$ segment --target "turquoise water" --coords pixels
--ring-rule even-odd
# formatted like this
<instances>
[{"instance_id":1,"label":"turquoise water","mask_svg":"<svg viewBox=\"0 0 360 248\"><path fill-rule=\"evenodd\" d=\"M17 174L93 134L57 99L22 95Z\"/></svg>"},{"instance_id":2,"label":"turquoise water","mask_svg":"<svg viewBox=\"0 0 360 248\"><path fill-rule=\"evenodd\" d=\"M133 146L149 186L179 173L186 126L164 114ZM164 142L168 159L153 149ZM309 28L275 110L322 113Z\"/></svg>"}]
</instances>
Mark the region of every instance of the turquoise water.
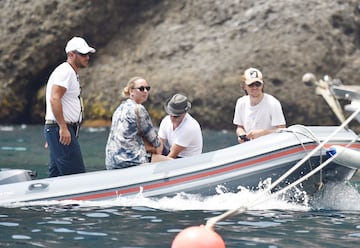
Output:
<instances>
[{"instance_id":1,"label":"turquoise water","mask_svg":"<svg viewBox=\"0 0 360 248\"><path fill-rule=\"evenodd\" d=\"M136 247L170 247L172 241L179 231L191 226L198 226L206 223L209 218L217 216L228 210L242 206L244 202L259 198L258 193L244 190L237 193L224 193L213 197L203 198L195 195L181 194L171 198L149 199L140 196L135 199L120 198L116 200L92 203L76 201L68 202L41 202L31 205L21 204L8 207L0 207L0 247L7 247ZM360 243L360 179L357 175L351 182L330 186L320 195L302 204L286 202L280 199L265 199L245 212L218 222L215 229L225 242L227 247L266 247L270 248L285 247L358 247ZM37 171L40 177L46 177L48 152L43 146L42 126L13 126L0 128L0 167L33 169ZM104 169L104 151L108 129L83 129L80 138L83 154L88 171ZM206 130L204 135L206 145L204 150L208 151L235 144L233 132L218 132Z\"/></svg>"},{"instance_id":2,"label":"turquoise water","mask_svg":"<svg viewBox=\"0 0 360 248\"><path fill-rule=\"evenodd\" d=\"M48 150L44 148L43 126L37 125L28 126L24 125L20 126L0 126L0 168L15 168L36 170L40 178L47 177ZM109 131L109 128L81 128L79 140L81 147L87 171L93 171L105 169L104 161L105 157L105 147ZM237 140L233 132L223 131L218 132L207 130L203 130L204 142L204 152L226 147L232 145L236 144Z\"/></svg>"},{"instance_id":3,"label":"turquoise water","mask_svg":"<svg viewBox=\"0 0 360 248\"><path fill-rule=\"evenodd\" d=\"M42 207L28 207L9 209L0 209L0 247L158 247L169 247L175 236L180 231L191 226L197 226L205 223L205 219L214 216L219 213L214 211L177 211L173 212L153 209L144 207L128 207L115 206L107 208L82 208L72 207L64 208ZM358 247L360 242L360 223L359 212L331 211L304 211L278 210L259 210L246 213L222 222L216 226L216 231L226 243L226 247L266 247L270 248L281 247Z\"/></svg>"}]
</instances>

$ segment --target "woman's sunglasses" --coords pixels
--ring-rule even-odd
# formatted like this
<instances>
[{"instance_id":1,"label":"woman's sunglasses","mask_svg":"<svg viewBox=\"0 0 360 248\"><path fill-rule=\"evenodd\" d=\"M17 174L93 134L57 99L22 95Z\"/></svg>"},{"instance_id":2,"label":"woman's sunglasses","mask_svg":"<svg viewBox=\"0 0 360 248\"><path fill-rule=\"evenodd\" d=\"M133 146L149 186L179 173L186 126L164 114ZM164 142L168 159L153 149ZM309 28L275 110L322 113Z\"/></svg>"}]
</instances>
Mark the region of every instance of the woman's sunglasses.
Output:
<instances>
[{"instance_id":1,"label":"woman's sunglasses","mask_svg":"<svg viewBox=\"0 0 360 248\"><path fill-rule=\"evenodd\" d=\"M142 92L144 92L146 88L147 93L148 92L149 92L151 88L150 86L141 86L137 88L131 88L133 89L137 89Z\"/></svg>"}]
</instances>

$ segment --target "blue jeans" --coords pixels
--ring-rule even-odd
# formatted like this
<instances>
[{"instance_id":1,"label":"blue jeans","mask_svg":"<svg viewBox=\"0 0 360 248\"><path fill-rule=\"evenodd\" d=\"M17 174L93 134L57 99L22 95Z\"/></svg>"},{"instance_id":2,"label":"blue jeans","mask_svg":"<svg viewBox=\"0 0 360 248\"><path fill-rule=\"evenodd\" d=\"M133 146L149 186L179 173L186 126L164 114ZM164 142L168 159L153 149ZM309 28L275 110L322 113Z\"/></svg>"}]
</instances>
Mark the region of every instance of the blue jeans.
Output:
<instances>
[{"instance_id":1,"label":"blue jeans","mask_svg":"<svg viewBox=\"0 0 360 248\"><path fill-rule=\"evenodd\" d=\"M81 173L85 172L85 168L80 147L78 140L76 136L76 131L77 127L68 125L68 128L71 134L71 143L68 145L64 145L59 142L59 126L55 124L56 125L45 125L44 133L50 152L49 173L49 177L54 177L73 174Z\"/></svg>"}]
</instances>

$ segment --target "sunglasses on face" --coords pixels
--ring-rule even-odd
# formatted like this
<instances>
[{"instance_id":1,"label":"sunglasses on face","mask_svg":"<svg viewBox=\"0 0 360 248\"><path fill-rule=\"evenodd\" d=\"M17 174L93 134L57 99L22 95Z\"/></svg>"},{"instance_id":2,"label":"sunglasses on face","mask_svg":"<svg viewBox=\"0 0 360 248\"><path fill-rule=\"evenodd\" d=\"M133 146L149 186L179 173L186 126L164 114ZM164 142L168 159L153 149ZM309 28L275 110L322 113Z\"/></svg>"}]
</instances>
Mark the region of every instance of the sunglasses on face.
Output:
<instances>
[{"instance_id":1,"label":"sunglasses on face","mask_svg":"<svg viewBox=\"0 0 360 248\"><path fill-rule=\"evenodd\" d=\"M248 87L253 88L254 87L258 87L262 86L262 83L258 81L257 81L253 83L252 82L249 86L248 84Z\"/></svg>"},{"instance_id":2,"label":"sunglasses on face","mask_svg":"<svg viewBox=\"0 0 360 248\"><path fill-rule=\"evenodd\" d=\"M74 51L74 53L83 57L88 56L89 56L89 53L83 54L85 53L81 53L77 51Z\"/></svg>"},{"instance_id":3,"label":"sunglasses on face","mask_svg":"<svg viewBox=\"0 0 360 248\"><path fill-rule=\"evenodd\" d=\"M144 92L146 90L148 93L150 91L151 87L149 86L139 86L141 87L133 88L131 89L137 89L142 92Z\"/></svg>"}]
</instances>

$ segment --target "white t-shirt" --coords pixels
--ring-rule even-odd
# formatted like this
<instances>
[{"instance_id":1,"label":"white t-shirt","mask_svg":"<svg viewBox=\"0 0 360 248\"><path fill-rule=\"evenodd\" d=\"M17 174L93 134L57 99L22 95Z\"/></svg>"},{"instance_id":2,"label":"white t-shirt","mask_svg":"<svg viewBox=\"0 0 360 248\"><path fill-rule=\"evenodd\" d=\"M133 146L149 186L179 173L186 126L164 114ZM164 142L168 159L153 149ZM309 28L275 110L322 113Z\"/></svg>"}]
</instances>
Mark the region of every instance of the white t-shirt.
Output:
<instances>
[{"instance_id":1,"label":"white t-shirt","mask_svg":"<svg viewBox=\"0 0 360 248\"><path fill-rule=\"evenodd\" d=\"M178 157L187 157L203 153L202 152L203 145L203 141L202 132L199 123L188 113L186 113L185 117L177 128L173 131L173 125L169 115L165 117L161 122L159 129L158 136L163 139L166 140L170 147L174 144L176 144L185 148L179 153Z\"/></svg>"},{"instance_id":2,"label":"white t-shirt","mask_svg":"<svg viewBox=\"0 0 360 248\"><path fill-rule=\"evenodd\" d=\"M257 105L253 106L250 105L250 96L247 95L242 97L237 100L235 110L233 122L235 125L239 125L244 127L246 132L258 129L272 129L279 125L285 125L286 123L281 104L276 98L271 95L265 93L263 99Z\"/></svg>"},{"instance_id":3,"label":"white t-shirt","mask_svg":"<svg viewBox=\"0 0 360 248\"><path fill-rule=\"evenodd\" d=\"M56 120L52 110L50 102L51 92L53 85L58 85L66 88L66 92L62 98L62 105L64 118L66 122L81 122L81 115L80 90L80 85L76 73L69 63L65 62L57 67L52 73L49 78L46 89L46 113L45 120Z\"/></svg>"}]
</instances>

